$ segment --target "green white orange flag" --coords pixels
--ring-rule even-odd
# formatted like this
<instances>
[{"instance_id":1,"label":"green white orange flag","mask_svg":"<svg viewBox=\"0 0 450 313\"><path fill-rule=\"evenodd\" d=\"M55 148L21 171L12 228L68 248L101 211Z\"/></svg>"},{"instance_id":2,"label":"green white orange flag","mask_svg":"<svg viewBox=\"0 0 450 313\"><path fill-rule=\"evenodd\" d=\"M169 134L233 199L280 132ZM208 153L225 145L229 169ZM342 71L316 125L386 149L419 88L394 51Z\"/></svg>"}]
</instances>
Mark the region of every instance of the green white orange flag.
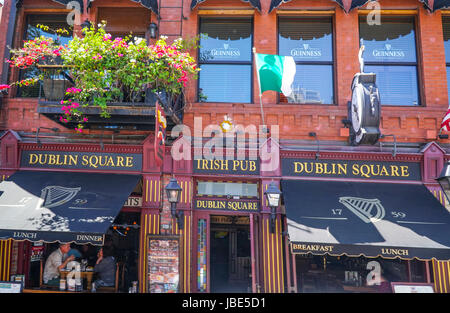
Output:
<instances>
[{"instance_id":1,"label":"green white orange flag","mask_svg":"<svg viewBox=\"0 0 450 313\"><path fill-rule=\"evenodd\" d=\"M292 90L292 83L293 83L296 71L296 65L292 56L285 56L255 53L256 67L258 75L258 79L260 88L260 95L265 91L270 90L281 92L287 97L291 96Z\"/></svg>"}]
</instances>

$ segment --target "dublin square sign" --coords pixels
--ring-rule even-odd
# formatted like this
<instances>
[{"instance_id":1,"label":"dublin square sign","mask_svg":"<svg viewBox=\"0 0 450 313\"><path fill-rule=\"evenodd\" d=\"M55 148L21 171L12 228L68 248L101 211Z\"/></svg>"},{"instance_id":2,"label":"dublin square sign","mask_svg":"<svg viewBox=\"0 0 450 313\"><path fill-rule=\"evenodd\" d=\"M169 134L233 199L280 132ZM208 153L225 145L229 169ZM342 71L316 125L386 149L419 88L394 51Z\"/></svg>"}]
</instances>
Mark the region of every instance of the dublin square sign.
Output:
<instances>
[{"instance_id":1,"label":"dublin square sign","mask_svg":"<svg viewBox=\"0 0 450 313\"><path fill-rule=\"evenodd\" d=\"M126 153L102 153L80 152L43 151L22 151L21 160L21 167L28 168L41 168L64 169L104 170L123 171L141 171L142 167L142 155L140 154Z\"/></svg>"}]
</instances>

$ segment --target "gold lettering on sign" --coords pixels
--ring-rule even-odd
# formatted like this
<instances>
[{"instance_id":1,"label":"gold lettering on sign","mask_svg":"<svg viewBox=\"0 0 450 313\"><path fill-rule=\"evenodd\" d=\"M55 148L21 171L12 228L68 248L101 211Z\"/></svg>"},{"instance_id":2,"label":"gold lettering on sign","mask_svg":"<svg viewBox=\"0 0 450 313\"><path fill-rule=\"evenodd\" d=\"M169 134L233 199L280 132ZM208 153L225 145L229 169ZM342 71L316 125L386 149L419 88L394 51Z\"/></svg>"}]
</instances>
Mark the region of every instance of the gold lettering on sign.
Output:
<instances>
[{"instance_id":1,"label":"gold lettering on sign","mask_svg":"<svg viewBox=\"0 0 450 313\"><path fill-rule=\"evenodd\" d=\"M322 252L332 252L334 248L335 247L331 245L303 244L294 244L293 242L292 247L295 250L309 251Z\"/></svg>"},{"instance_id":2,"label":"gold lettering on sign","mask_svg":"<svg viewBox=\"0 0 450 313\"><path fill-rule=\"evenodd\" d=\"M81 161L79 165L78 163L79 155L60 154L34 153L30 153L28 160L28 165L35 165L39 164L45 166L45 165L56 166L81 166L94 168L109 167L133 167L134 158L131 156L122 157L124 156L96 155L88 155L84 154L80 156Z\"/></svg>"},{"instance_id":3,"label":"gold lettering on sign","mask_svg":"<svg viewBox=\"0 0 450 313\"><path fill-rule=\"evenodd\" d=\"M382 248L381 251L382 254L387 255L391 255L408 256L409 254L409 250L407 249L402 249L386 248Z\"/></svg>"},{"instance_id":4,"label":"gold lettering on sign","mask_svg":"<svg viewBox=\"0 0 450 313\"><path fill-rule=\"evenodd\" d=\"M215 160L196 159L196 168L200 170L211 171L222 171L245 172L254 172L257 170L257 166L256 161L252 160L221 160L213 159Z\"/></svg>"}]
</instances>

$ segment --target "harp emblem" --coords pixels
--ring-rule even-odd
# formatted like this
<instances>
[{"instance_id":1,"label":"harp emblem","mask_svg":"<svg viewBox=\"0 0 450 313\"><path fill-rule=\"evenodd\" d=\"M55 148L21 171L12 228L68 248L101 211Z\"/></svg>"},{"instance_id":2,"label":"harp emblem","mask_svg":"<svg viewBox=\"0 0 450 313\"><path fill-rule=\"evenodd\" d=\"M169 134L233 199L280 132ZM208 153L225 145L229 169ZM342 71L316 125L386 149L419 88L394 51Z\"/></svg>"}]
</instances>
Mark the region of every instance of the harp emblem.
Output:
<instances>
[{"instance_id":1,"label":"harp emblem","mask_svg":"<svg viewBox=\"0 0 450 313\"><path fill-rule=\"evenodd\" d=\"M47 186L41 190L41 197L44 201L41 207L51 208L59 206L69 201L76 196L76 195L81 189L81 187L70 188L59 186Z\"/></svg>"},{"instance_id":2,"label":"harp emblem","mask_svg":"<svg viewBox=\"0 0 450 313\"><path fill-rule=\"evenodd\" d=\"M340 197L338 201L345 206L362 220L366 223L371 223L377 222L383 219L385 215L385 210L381 203L379 199L369 199L353 197Z\"/></svg>"}]
</instances>

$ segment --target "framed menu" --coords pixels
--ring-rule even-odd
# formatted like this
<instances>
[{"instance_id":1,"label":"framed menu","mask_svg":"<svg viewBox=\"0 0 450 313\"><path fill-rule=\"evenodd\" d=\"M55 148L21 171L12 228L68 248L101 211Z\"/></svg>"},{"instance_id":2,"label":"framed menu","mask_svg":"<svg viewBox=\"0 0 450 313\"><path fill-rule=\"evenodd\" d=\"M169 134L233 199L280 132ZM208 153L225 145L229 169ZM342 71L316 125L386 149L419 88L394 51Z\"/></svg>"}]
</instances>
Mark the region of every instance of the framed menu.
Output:
<instances>
[{"instance_id":1,"label":"framed menu","mask_svg":"<svg viewBox=\"0 0 450 313\"><path fill-rule=\"evenodd\" d=\"M182 280L181 270L182 258L182 250L180 236L174 235L147 235L147 291L151 293L176 293L181 292Z\"/></svg>"},{"instance_id":2,"label":"framed menu","mask_svg":"<svg viewBox=\"0 0 450 313\"><path fill-rule=\"evenodd\" d=\"M393 292L396 293L434 293L434 291L433 284L423 283L416 283L410 282L412 283L398 282L392 282L391 284Z\"/></svg>"},{"instance_id":3,"label":"framed menu","mask_svg":"<svg viewBox=\"0 0 450 313\"><path fill-rule=\"evenodd\" d=\"M0 281L0 293L22 293L22 289L23 285L22 282L1 281Z\"/></svg>"}]
</instances>

